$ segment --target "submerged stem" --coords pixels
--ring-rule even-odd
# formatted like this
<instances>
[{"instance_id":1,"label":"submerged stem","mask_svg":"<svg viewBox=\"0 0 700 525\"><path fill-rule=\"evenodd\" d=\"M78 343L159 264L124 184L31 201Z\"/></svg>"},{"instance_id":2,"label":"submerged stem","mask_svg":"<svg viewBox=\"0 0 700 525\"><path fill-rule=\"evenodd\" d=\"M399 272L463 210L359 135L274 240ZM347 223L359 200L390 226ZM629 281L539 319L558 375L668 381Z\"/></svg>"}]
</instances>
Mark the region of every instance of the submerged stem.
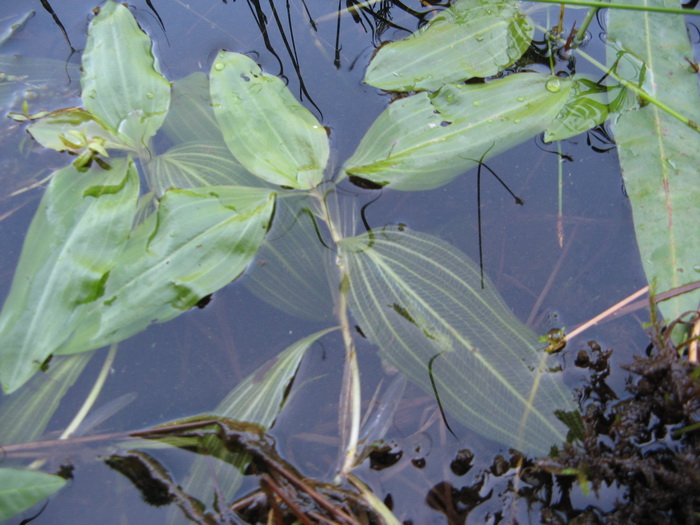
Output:
<instances>
[{"instance_id":1,"label":"submerged stem","mask_svg":"<svg viewBox=\"0 0 700 525\"><path fill-rule=\"evenodd\" d=\"M336 302L335 313L341 328L346 353L341 392L339 415L339 421L342 447L344 451L339 470L336 477L336 482L340 483L353 467L357 456L361 417L361 398L359 368L347 307L346 290L349 275L342 260L339 256L337 262L340 286ZM339 225L333 219L328 206L326 195L322 194L316 189L310 193L317 200L318 206L319 218L327 224L333 243L337 245L343 238Z\"/></svg>"}]
</instances>

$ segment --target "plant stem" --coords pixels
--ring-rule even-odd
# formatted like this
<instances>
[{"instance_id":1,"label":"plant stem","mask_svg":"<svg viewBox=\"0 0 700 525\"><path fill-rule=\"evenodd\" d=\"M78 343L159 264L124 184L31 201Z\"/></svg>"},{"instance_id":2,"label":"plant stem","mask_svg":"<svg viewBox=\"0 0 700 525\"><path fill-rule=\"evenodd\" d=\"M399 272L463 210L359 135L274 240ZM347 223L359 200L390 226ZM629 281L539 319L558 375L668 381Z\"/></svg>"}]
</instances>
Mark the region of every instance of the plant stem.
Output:
<instances>
[{"instance_id":1,"label":"plant stem","mask_svg":"<svg viewBox=\"0 0 700 525\"><path fill-rule=\"evenodd\" d=\"M108 354L97 378L90 392L84 402L81 408L69 425L58 439L64 440L70 438L83 421L93 406L98 397L101 392L115 358L118 345L118 343L114 343L110 347Z\"/></svg>"},{"instance_id":2,"label":"plant stem","mask_svg":"<svg viewBox=\"0 0 700 525\"><path fill-rule=\"evenodd\" d=\"M638 5L634 5L618 3L610 3L601 1L587 0L532 0L532 1L541 3L562 4L566 5L602 8L609 8L633 10L642 11L657 12L669 14L700 15L699 11L677 8L659 7Z\"/></svg>"},{"instance_id":3,"label":"plant stem","mask_svg":"<svg viewBox=\"0 0 700 525\"><path fill-rule=\"evenodd\" d=\"M697 123L683 115L651 95L635 84L621 77L611 70L606 67L591 56L578 49L578 53L592 64L606 72L624 87L633 91L641 98L646 101L655 105L670 115L694 130L700 133L700 128Z\"/></svg>"},{"instance_id":4,"label":"plant stem","mask_svg":"<svg viewBox=\"0 0 700 525\"><path fill-rule=\"evenodd\" d=\"M578 47L581 43L585 39L586 33L590 24L598 11L599 7L590 7L585 17L583 22L576 35L574 41L574 46Z\"/></svg>"},{"instance_id":5,"label":"plant stem","mask_svg":"<svg viewBox=\"0 0 700 525\"><path fill-rule=\"evenodd\" d=\"M340 289L336 301L336 315L340 325L346 352L339 411L339 420L343 457L335 482L340 483L354 466L357 454L360 430L361 412L361 395L359 369L352 331L348 315L346 292L349 276L343 261L339 256L337 262L339 275ZM315 189L311 193L318 203L320 219L327 224L332 239L336 246L343 238L339 225L334 221L328 206L327 197Z\"/></svg>"}]
</instances>

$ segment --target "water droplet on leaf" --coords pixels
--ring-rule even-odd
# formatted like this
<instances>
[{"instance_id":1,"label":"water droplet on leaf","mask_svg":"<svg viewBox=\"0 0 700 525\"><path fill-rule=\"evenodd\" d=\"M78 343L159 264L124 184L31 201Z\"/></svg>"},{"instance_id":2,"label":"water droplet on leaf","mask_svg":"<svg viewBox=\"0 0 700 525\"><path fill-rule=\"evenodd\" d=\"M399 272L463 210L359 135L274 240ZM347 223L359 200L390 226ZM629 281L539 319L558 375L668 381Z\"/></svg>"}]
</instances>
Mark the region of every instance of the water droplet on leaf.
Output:
<instances>
[{"instance_id":1,"label":"water droplet on leaf","mask_svg":"<svg viewBox=\"0 0 700 525\"><path fill-rule=\"evenodd\" d=\"M553 93L559 92L561 89L561 81L557 78L552 78L547 81L545 86L547 90Z\"/></svg>"},{"instance_id":2,"label":"water droplet on leaf","mask_svg":"<svg viewBox=\"0 0 700 525\"><path fill-rule=\"evenodd\" d=\"M154 94L150 92L149 91L146 95L146 96L148 99L152 99L154 98Z\"/></svg>"},{"instance_id":3,"label":"water droplet on leaf","mask_svg":"<svg viewBox=\"0 0 700 525\"><path fill-rule=\"evenodd\" d=\"M517 97L518 102L524 102L525 98L521 96L519 97Z\"/></svg>"},{"instance_id":4,"label":"water droplet on leaf","mask_svg":"<svg viewBox=\"0 0 700 525\"><path fill-rule=\"evenodd\" d=\"M224 64L222 63L216 63L214 67L216 71L222 71L224 68Z\"/></svg>"},{"instance_id":5,"label":"water droplet on leaf","mask_svg":"<svg viewBox=\"0 0 700 525\"><path fill-rule=\"evenodd\" d=\"M475 101L474 100L473 105L476 107L478 107L480 103L481 102Z\"/></svg>"}]
</instances>

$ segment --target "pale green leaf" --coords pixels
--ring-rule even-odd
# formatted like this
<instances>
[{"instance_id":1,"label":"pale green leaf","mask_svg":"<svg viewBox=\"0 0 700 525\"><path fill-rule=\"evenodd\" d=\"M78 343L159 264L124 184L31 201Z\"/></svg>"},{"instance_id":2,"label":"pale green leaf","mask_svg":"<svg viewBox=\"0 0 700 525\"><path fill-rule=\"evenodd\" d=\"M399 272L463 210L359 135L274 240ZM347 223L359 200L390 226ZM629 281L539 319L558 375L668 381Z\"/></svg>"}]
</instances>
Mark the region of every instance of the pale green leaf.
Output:
<instances>
[{"instance_id":1,"label":"pale green leaf","mask_svg":"<svg viewBox=\"0 0 700 525\"><path fill-rule=\"evenodd\" d=\"M447 183L476 165L482 156L487 159L541 133L557 115L568 97L571 86L571 80L535 73L520 73L484 84L465 85L449 84L433 94L421 93L395 101L377 119L365 135L354 154L344 165L343 174L369 180L380 185L389 185L393 189L412 191L436 188Z\"/></svg>"},{"instance_id":2,"label":"pale green leaf","mask_svg":"<svg viewBox=\"0 0 700 525\"><path fill-rule=\"evenodd\" d=\"M658 293L698 280L700 276L700 251L697 240L697 228L700 221L700 186L697 173L700 162L700 134L652 104L647 104L637 110L621 113L613 128L626 190L631 202L637 241L646 275ZM619 12L612 9L609 14L608 37L617 43L609 49L608 61L611 65L617 61L620 49L642 61L646 68L645 81L642 86L647 92L695 122L700 122L700 98L696 73L690 69L685 58L693 56L683 16L645 12ZM659 304L662 314L670 321L686 311L697 309L700 298L700 292L696 291ZM637 3L650 6L674 6L674 1L647 0ZM634 75L629 81L639 83Z\"/></svg>"},{"instance_id":3,"label":"pale green leaf","mask_svg":"<svg viewBox=\"0 0 700 525\"><path fill-rule=\"evenodd\" d=\"M56 352L65 354L92 349L122 340L145 329L153 322L165 322L193 307L203 298L224 286L239 276L253 258L269 227L275 202L275 194L267 189L215 186L186 190L168 190L160 201L157 212L136 227L123 252L116 260L100 300L93 304L71 339Z\"/></svg>"},{"instance_id":4,"label":"pale green leaf","mask_svg":"<svg viewBox=\"0 0 700 525\"><path fill-rule=\"evenodd\" d=\"M259 424L266 428L270 428L285 404L290 384L296 374L302 358L311 345L326 334L337 328L331 328L310 335L289 346L275 358L247 377L226 396L213 412L214 416L230 418L238 421ZM227 499L231 499L239 488L243 478L241 471L247 463L247 457L225 451L218 441L211 439L208 445L217 451L209 450L208 454L219 459L213 462L210 458L197 457L183 486L185 492L209 504L216 498L216 486ZM182 513L173 511L174 521L182 520Z\"/></svg>"},{"instance_id":5,"label":"pale green leaf","mask_svg":"<svg viewBox=\"0 0 700 525\"><path fill-rule=\"evenodd\" d=\"M6 468L0 468L0 520L7 519L22 511L31 507L62 488L66 484L66 480L58 476L38 471Z\"/></svg>"},{"instance_id":6,"label":"pale green leaf","mask_svg":"<svg viewBox=\"0 0 700 525\"><path fill-rule=\"evenodd\" d=\"M85 352L69 356L54 356L51 360L48 371L34 376L19 390L10 395L3 396L0 405L0 428L2 428L2 443L6 445L37 440L45 433L46 428L65 394L78 378L94 353Z\"/></svg>"},{"instance_id":7,"label":"pale green leaf","mask_svg":"<svg viewBox=\"0 0 700 525\"><path fill-rule=\"evenodd\" d=\"M542 348L535 333L516 319L487 278L482 289L479 269L468 257L436 237L391 227L342 240L339 246L341 259L349 276L346 295L353 314L368 339L380 347L381 355L429 393L433 393L428 366L433 358L432 371L440 400L449 418L454 418L476 432L507 446L535 455L548 455L551 446L560 446L566 439L566 426L555 417L555 411L570 411L574 409L571 394L562 383L561 374L549 371L557 365Z\"/></svg>"},{"instance_id":8,"label":"pale green leaf","mask_svg":"<svg viewBox=\"0 0 700 525\"><path fill-rule=\"evenodd\" d=\"M426 25L408 38L381 47L369 65L364 81L381 89L399 91L434 90L446 84L460 81L475 77L486 77L494 75L513 64L529 47L534 29L532 23L519 9L519 3L508 0L458 0L449 8L442 11Z\"/></svg>"},{"instance_id":9,"label":"pale green leaf","mask_svg":"<svg viewBox=\"0 0 700 525\"><path fill-rule=\"evenodd\" d=\"M224 185L239 186L249 186L260 185L260 181L238 163L223 142L223 140L208 142L189 142L174 146L165 152L156 156L146 165L150 186L158 196L162 196L166 190L173 188L186 189L207 186L220 186Z\"/></svg>"},{"instance_id":10,"label":"pale green leaf","mask_svg":"<svg viewBox=\"0 0 700 525\"><path fill-rule=\"evenodd\" d=\"M5 393L11 393L27 381L54 350L63 343L80 322L87 306L103 295L107 279L127 241L138 199L139 177L134 165L125 159L113 160L111 170L94 169L83 174L70 166L55 173L44 195L27 234L10 292L0 315L0 375Z\"/></svg>"},{"instance_id":11,"label":"pale green leaf","mask_svg":"<svg viewBox=\"0 0 700 525\"><path fill-rule=\"evenodd\" d=\"M323 245L319 238L322 234L314 220L318 221L313 214L313 204L308 196L287 196L279 200L275 215L275 225L258 252L256 264L252 265L248 276L244 281L246 287L256 295L271 305L293 315L312 320L329 320L333 318L334 310L332 291L338 288L333 277L337 272L326 270L330 268L335 269L333 263L336 253Z\"/></svg>"},{"instance_id":12,"label":"pale green leaf","mask_svg":"<svg viewBox=\"0 0 700 525\"><path fill-rule=\"evenodd\" d=\"M228 147L239 162L252 173L269 183L300 189L310 189L318 185L322 180L329 154L328 138L325 129L311 113L296 100L280 78L264 73L256 63L245 55L221 51L215 60L210 73L211 95L214 112Z\"/></svg>"},{"instance_id":13,"label":"pale green leaf","mask_svg":"<svg viewBox=\"0 0 700 525\"><path fill-rule=\"evenodd\" d=\"M209 80L204 72L198 71L178 80L173 83L171 105L163 125L162 130L168 138L176 144L194 141L223 142L223 138L212 109L210 95Z\"/></svg>"},{"instance_id":14,"label":"pale green leaf","mask_svg":"<svg viewBox=\"0 0 700 525\"><path fill-rule=\"evenodd\" d=\"M160 127L166 115L170 102L170 84L161 74L151 49L151 40L139 27L127 7L108 0L100 9L100 13L95 17L89 27L87 44L83 56L83 73L82 82L84 107L102 122L130 140L134 149L141 150Z\"/></svg>"},{"instance_id":15,"label":"pale green leaf","mask_svg":"<svg viewBox=\"0 0 700 525\"><path fill-rule=\"evenodd\" d=\"M569 97L554 121L545 129L544 142L550 142L556 140L563 140L585 132L603 123L608 117L610 110L608 103L608 89L592 80L575 74Z\"/></svg>"}]
</instances>

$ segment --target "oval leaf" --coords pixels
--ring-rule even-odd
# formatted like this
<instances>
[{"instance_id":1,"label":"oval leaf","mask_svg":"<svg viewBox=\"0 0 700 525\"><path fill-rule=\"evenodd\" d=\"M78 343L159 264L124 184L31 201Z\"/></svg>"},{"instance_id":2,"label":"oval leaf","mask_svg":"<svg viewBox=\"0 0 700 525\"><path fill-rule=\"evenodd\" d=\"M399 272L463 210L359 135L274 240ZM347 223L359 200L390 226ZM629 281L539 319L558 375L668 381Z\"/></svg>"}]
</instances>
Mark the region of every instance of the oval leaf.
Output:
<instances>
[{"instance_id":1,"label":"oval leaf","mask_svg":"<svg viewBox=\"0 0 700 525\"><path fill-rule=\"evenodd\" d=\"M321 182L329 154L329 148L326 130L308 110L298 103L280 78L263 73L256 63L245 55L221 51L212 65L210 78L213 109L227 145L238 161L253 174L270 183L300 189L311 189Z\"/></svg>"},{"instance_id":2,"label":"oval leaf","mask_svg":"<svg viewBox=\"0 0 700 525\"><path fill-rule=\"evenodd\" d=\"M125 136L136 150L140 150L160 127L164 120L170 103L170 84L161 74L151 49L151 40L139 27L127 7L108 0L90 24L87 43L83 56L83 75L81 81L85 108L102 122Z\"/></svg>"},{"instance_id":3,"label":"oval leaf","mask_svg":"<svg viewBox=\"0 0 700 525\"><path fill-rule=\"evenodd\" d=\"M168 190L160 201L158 211L137 227L109 276L101 300L94 304L73 336L57 353L68 354L100 347L126 338L143 330L153 322L166 322L194 306L204 297L223 287L241 274L254 256L268 229L275 203L275 194L269 190L237 187L209 187L189 190Z\"/></svg>"},{"instance_id":4,"label":"oval leaf","mask_svg":"<svg viewBox=\"0 0 700 525\"><path fill-rule=\"evenodd\" d=\"M31 507L65 486L66 480L58 476L38 471L4 468L0 468L0 520L7 519L22 511Z\"/></svg>"},{"instance_id":5,"label":"oval leaf","mask_svg":"<svg viewBox=\"0 0 700 525\"><path fill-rule=\"evenodd\" d=\"M534 30L531 21L519 10L518 3L507 0L459 0L449 8L441 12L425 26L408 38L381 47L366 71L365 82L385 90L402 91L435 90L448 83L456 82L475 77L486 77L494 75L513 64L529 47Z\"/></svg>"},{"instance_id":6,"label":"oval leaf","mask_svg":"<svg viewBox=\"0 0 700 525\"><path fill-rule=\"evenodd\" d=\"M574 408L571 394L564 386L559 374L549 372L555 364L539 344L535 333L516 319L488 279L482 290L479 269L469 258L441 240L425 234L388 228L340 241L340 251L349 279L347 291L348 302L363 331L371 341L379 346L383 357L432 395L431 372L443 407L455 418L477 433L529 454L547 455L553 445L560 446L566 439L566 426L555 417L555 410L569 411Z\"/></svg>"},{"instance_id":7,"label":"oval leaf","mask_svg":"<svg viewBox=\"0 0 700 525\"><path fill-rule=\"evenodd\" d=\"M0 315L0 375L5 393L11 393L25 383L79 324L87 306L101 297L104 292L105 282L118 256L126 245L136 208L139 190L139 175L133 164L125 159L116 159L109 171L96 169L82 174L71 166L58 171L53 176L27 234L10 292Z\"/></svg>"},{"instance_id":8,"label":"oval leaf","mask_svg":"<svg viewBox=\"0 0 700 525\"><path fill-rule=\"evenodd\" d=\"M436 188L449 182L455 177L476 165L482 157L487 159L541 133L554 119L567 99L571 86L571 80L535 73L519 73L485 84L465 85L449 84L433 94L421 93L395 101L377 119L365 135L357 149L344 166L344 174L369 180L380 185L390 185L392 189L411 191Z\"/></svg>"}]
</instances>

